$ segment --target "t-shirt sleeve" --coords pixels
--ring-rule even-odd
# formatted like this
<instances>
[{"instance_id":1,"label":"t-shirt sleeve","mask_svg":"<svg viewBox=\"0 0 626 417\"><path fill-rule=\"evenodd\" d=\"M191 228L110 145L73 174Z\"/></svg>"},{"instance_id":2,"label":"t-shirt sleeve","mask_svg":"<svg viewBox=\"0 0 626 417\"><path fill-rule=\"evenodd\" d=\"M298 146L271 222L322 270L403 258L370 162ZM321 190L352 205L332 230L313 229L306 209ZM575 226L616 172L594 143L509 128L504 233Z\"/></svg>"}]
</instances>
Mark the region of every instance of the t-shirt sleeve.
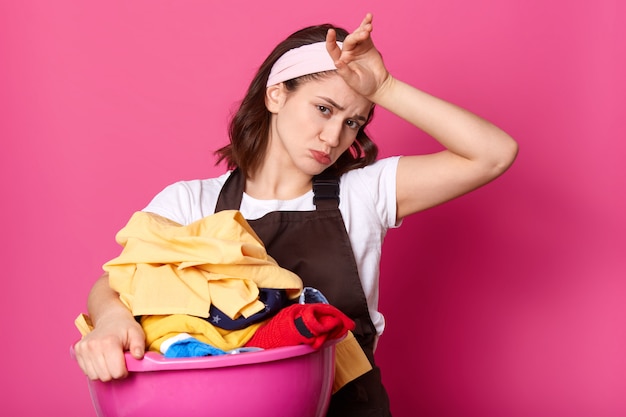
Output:
<instances>
[{"instance_id":1,"label":"t-shirt sleeve","mask_svg":"<svg viewBox=\"0 0 626 417\"><path fill-rule=\"evenodd\" d=\"M397 212L396 189L396 177L399 155L382 159L373 164L361 169L351 171L342 179L341 190L347 193L346 198L350 199L350 203L354 207L350 211L353 216L368 216L372 221L374 217L383 229L398 227L402 221L396 221Z\"/></svg>"},{"instance_id":2,"label":"t-shirt sleeve","mask_svg":"<svg viewBox=\"0 0 626 417\"><path fill-rule=\"evenodd\" d=\"M380 217L383 224L386 228L392 228L397 227L401 224L401 220L397 222L397 196L396 192L397 178L397 168L400 157L390 157L380 161L379 168L381 169L374 172L378 181L374 183L379 186L372 190L378 195L376 209Z\"/></svg>"},{"instance_id":3,"label":"t-shirt sleeve","mask_svg":"<svg viewBox=\"0 0 626 417\"><path fill-rule=\"evenodd\" d=\"M150 203L142 211L154 213L167 218L182 225L187 225L214 213L218 195L224 182L228 175L228 173L219 177L205 180L194 180L177 182L166 187L154 197Z\"/></svg>"},{"instance_id":4,"label":"t-shirt sleeve","mask_svg":"<svg viewBox=\"0 0 626 417\"><path fill-rule=\"evenodd\" d=\"M191 216L192 206L191 202L193 201L192 193L188 184L184 182L177 182L166 187L153 198L150 202L142 211L147 212L154 213L167 218L177 223L184 225L189 224Z\"/></svg>"}]
</instances>

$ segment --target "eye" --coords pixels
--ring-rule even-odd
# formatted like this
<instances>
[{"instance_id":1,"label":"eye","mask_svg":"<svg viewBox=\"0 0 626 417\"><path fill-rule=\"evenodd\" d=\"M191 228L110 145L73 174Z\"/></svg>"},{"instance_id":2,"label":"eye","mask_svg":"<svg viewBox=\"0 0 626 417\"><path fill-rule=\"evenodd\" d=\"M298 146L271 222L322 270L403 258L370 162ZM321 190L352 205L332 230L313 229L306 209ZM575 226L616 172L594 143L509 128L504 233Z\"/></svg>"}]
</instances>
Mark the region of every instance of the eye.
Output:
<instances>
[{"instance_id":1,"label":"eye","mask_svg":"<svg viewBox=\"0 0 626 417\"><path fill-rule=\"evenodd\" d=\"M348 119L347 121L346 119L346 125L352 129L356 129L357 130L361 128L361 125L356 121L352 119Z\"/></svg>"},{"instance_id":2,"label":"eye","mask_svg":"<svg viewBox=\"0 0 626 417\"><path fill-rule=\"evenodd\" d=\"M323 105L317 105L317 109L323 114L327 115L330 114L331 111L330 108L327 107Z\"/></svg>"}]
</instances>

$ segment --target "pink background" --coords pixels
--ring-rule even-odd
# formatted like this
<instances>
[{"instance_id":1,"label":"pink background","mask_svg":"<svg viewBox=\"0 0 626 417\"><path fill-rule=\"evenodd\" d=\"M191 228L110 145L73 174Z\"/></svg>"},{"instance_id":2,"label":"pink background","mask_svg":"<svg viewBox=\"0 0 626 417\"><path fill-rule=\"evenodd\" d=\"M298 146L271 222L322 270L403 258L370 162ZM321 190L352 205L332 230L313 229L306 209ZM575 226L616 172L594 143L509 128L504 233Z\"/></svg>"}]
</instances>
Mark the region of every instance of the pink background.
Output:
<instances>
[{"instance_id":1,"label":"pink background","mask_svg":"<svg viewBox=\"0 0 626 417\"><path fill-rule=\"evenodd\" d=\"M375 40L395 76L489 118L520 141L519 159L507 174L479 191L406 220L404 226L388 235L383 259L381 308L389 323L377 354L396 416L618 417L626 415L626 128L625 3L619 0L578 1L510 0L363 0L351 2L168 1L162 0L96 2L27 0L0 3L0 117L4 286L0 294L2 322L0 414L7 416L55 415L94 416L83 374L69 355L69 345L79 337L72 320L85 309L86 296L103 263L119 253L113 235L164 186L177 180L213 176L224 169L214 166L212 151L226 142L226 121L261 61L277 41L301 26L329 21L353 29L367 10L375 13ZM436 150L433 140L381 110L370 131L386 155Z\"/></svg>"}]
</instances>

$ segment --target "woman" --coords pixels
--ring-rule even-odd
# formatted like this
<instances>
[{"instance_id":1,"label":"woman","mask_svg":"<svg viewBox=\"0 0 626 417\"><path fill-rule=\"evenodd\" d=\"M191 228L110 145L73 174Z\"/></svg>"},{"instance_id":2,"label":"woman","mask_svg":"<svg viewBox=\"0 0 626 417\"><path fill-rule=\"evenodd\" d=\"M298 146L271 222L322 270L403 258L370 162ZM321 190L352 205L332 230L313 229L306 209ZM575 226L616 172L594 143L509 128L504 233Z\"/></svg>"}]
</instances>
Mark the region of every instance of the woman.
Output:
<instances>
[{"instance_id":1,"label":"woman","mask_svg":"<svg viewBox=\"0 0 626 417\"><path fill-rule=\"evenodd\" d=\"M399 226L403 218L462 195L495 179L511 165L517 153L517 143L496 126L464 110L406 84L390 75L371 38L372 17L369 13L353 33L327 25L305 28L293 34L275 48L260 68L230 126L230 144L217 152L219 161L226 161L231 170L218 178L177 183L164 189L145 209L181 224L187 224L221 210L238 208L250 223L278 264L297 273L306 285L317 288L356 323L355 335L374 368L333 395L328 415L390 416L387 397L374 362L375 344L384 327L384 319L378 311L378 272L382 242L387 229ZM94 286L89 296L87 307L95 329L76 345L77 360L88 377L105 381L126 376L123 350L140 359L144 353L144 335L142 329L109 286L106 274ZM435 138L446 150L432 154L392 157L376 161L377 148L364 132L376 106L383 107Z\"/></svg>"}]
</instances>

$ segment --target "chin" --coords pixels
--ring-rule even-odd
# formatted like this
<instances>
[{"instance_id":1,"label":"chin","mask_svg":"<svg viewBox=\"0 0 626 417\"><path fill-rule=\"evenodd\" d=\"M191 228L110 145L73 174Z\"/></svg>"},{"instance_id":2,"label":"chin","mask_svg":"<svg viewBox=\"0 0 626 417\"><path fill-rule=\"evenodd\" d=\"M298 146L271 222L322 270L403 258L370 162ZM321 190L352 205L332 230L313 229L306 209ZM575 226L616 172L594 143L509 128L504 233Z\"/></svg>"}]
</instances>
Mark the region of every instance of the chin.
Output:
<instances>
[{"instance_id":1,"label":"chin","mask_svg":"<svg viewBox=\"0 0 626 417\"><path fill-rule=\"evenodd\" d=\"M314 173L310 174L314 176L317 175L318 175L325 171L327 169L331 167L332 166L322 166L324 167L317 168Z\"/></svg>"},{"instance_id":2,"label":"chin","mask_svg":"<svg viewBox=\"0 0 626 417\"><path fill-rule=\"evenodd\" d=\"M307 175L312 176L318 175L328 168L328 166L322 165L318 163L314 163L306 166L302 166L300 169L301 172Z\"/></svg>"}]
</instances>

